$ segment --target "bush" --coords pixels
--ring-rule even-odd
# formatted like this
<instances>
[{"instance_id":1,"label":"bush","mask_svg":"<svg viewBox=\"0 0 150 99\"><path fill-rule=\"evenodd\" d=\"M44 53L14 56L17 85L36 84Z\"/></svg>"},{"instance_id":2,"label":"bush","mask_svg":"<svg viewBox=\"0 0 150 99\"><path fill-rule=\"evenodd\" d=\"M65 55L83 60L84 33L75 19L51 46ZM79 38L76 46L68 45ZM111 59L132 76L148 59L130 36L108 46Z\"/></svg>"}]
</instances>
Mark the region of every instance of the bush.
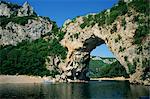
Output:
<instances>
[{"instance_id":1,"label":"bush","mask_svg":"<svg viewBox=\"0 0 150 99\"><path fill-rule=\"evenodd\" d=\"M74 36L74 38L78 39L79 35L81 34L79 33L75 33Z\"/></svg>"},{"instance_id":2,"label":"bush","mask_svg":"<svg viewBox=\"0 0 150 99\"><path fill-rule=\"evenodd\" d=\"M120 45L119 50L119 52L123 52L125 49L125 47L121 47Z\"/></svg>"},{"instance_id":3,"label":"bush","mask_svg":"<svg viewBox=\"0 0 150 99\"><path fill-rule=\"evenodd\" d=\"M124 59L127 63L128 60L128 57L126 56L125 55Z\"/></svg>"},{"instance_id":4,"label":"bush","mask_svg":"<svg viewBox=\"0 0 150 99\"><path fill-rule=\"evenodd\" d=\"M113 23L116 19L118 16L126 14L128 11L127 5L124 1L120 0L122 1L119 1L118 6L115 6L111 8L110 13L107 13L106 15L106 10L102 11L102 12L95 15L88 15L87 17L83 17L84 24L83 22L80 26L82 29L86 27L87 25L87 27L91 26L91 27L95 25L97 22L99 26L101 26L105 24L109 25Z\"/></svg>"},{"instance_id":5,"label":"bush","mask_svg":"<svg viewBox=\"0 0 150 99\"><path fill-rule=\"evenodd\" d=\"M125 31L126 28L126 21L124 17L122 20L122 28L123 26Z\"/></svg>"},{"instance_id":6,"label":"bush","mask_svg":"<svg viewBox=\"0 0 150 99\"><path fill-rule=\"evenodd\" d=\"M136 66L135 66L130 63L127 64L129 69L129 73L131 74L135 73Z\"/></svg>"},{"instance_id":7,"label":"bush","mask_svg":"<svg viewBox=\"0 0 150 99\"><path fill-rule=\"evenodd\" d=\"M137 28L134 36L134 44L142 45L141 44L142 42L145 36L146 37L149 33L149 26L145 24L143 26L139 26L138 29Z\"/></svg>"},{"instance_id":8,"label":"bush","mask_svg":"<svg viewBox=\"0 0 150 99\"><path fill-rule=\"evenodd\" d=\"M149 9L150 11L149 5L149 1L147 0L133 0L130 4L129 2L129 6L130 6L136 10L137 12L144 13L144 14L149 15Z\"/></svg>"},{"instance_id":9,"label":"bush","mask_svg":"<svg viewBox=\"0 0 150 99\"><path fill-rule=\"evenodd\" d=\"M114 24L111 30L110 31L112 35L114 32L117 32L117 24Z\"/></svg>"},{"instance_id":10,"label":"bush","mask_svg":"<svg viewBox=\"0 0 150 99\"><path fill-rule=\"evenodd\" d=\"M110 11L110 15L107 16L107 20L106 21L107 25L109 25L113 23L116 19L118 16L124 15L128 12L128 8L126 3L124 1L120 0L118 4L118 6L116 6L112 7Z\"/></svg>"}]
</instances>

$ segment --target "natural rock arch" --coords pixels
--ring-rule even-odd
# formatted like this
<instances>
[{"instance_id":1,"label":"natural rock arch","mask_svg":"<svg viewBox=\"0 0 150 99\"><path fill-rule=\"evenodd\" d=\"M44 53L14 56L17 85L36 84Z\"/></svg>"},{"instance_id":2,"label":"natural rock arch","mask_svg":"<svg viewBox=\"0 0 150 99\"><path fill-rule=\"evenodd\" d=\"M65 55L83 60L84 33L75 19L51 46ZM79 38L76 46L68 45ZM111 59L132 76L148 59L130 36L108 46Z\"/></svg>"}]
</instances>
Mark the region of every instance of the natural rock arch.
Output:
<instances>
[{"instance_id":1,"label":"natural rock arch","mask_svg":"<svg viewBox=\"0 0 150 99\"><path fill-rule=\"evenodd\" d=\"M111 25L107 25L105 24L101 26L100 26L96 23L92 26L85 26L83 29L80 25L84 23L84 17L79 17L74 20L73 22L69 20L64 23L62 30L62 31L67 33L64 38L60 43L68 49L67 59L66 57L65 63L60 64L59 68L62 70L62 75L67 75L65 76L80 79L86 79L86 75L85 77L87 71L86 67L89 62L90 58L90 52L97 46L105 43L113 53L116 57L119 62L125 67L126 71L130 74L131 82L136 82L140 83L141 81L141 76L143 75L142 60L142 59L146 59L147 55L148 50L144 50L147 54L142 54L142 55L137 53L138 47L138 46L133 43L135 33L138 26L134 20L134 15L128 16L127 14L123 16L118 16L118 17ZM122 26L123 22L123 19L126 23L126 26ZM149 37L145 38L145 43L146 42L150 41L148 39ZM147 42L144 46L148 46ZM85 17L89 17L87 16L89 15L85 16Z\"/></svg>"}]
</instances>

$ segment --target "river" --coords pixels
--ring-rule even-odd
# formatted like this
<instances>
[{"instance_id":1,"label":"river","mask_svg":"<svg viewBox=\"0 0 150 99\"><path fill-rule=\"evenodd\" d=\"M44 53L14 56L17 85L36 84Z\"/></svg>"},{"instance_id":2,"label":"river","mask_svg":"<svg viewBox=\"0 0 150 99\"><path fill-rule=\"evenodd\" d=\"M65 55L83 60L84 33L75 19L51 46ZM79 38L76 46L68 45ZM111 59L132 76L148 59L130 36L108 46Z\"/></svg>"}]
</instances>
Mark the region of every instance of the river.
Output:
<instances>
[{"instance_id":1,"label":"river","mask_svg":"<svg viewBox=\"0 0 150 99\"><path fill-rule=\"evenodd\" d=\"M48 83L38 84L0 84L0 99L149 99L150 97L148 97L150 92L150 89L149 91L150 86L136 85L130 85L128 81L91 81L87 83L58 83L52 84Z\"/></svg>"}]
</instances>

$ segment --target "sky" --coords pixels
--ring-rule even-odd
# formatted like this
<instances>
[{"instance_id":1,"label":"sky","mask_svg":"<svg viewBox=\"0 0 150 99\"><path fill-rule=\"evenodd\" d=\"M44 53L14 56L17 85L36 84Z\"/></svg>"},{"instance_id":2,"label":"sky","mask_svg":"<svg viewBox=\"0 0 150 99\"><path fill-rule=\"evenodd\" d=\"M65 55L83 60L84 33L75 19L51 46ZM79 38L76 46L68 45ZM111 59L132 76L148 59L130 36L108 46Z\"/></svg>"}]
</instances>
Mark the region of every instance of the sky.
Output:
<instances>
[{"instance_id":1,"label":"sky","mask_svg":"<svg viewBox=\"0 0 150 99\"><path fill-rule=\"evenodd\" d=\"M46 16L50 18L51 20L56 21L57 24L60 28L64 22L68 19L72 19L77 16L82 16L91 13L97 13L109 8L110 8L115 4L119 1L118 0L4 0L2 1L6 1L19 4L20 5L21 5L26 1L30 4L38 15L42 16ZM105 57L114 57L114 56L109 50L105 44L102 45L95 48L91 53L91 55Z\"/></svg>"}]
</instances>

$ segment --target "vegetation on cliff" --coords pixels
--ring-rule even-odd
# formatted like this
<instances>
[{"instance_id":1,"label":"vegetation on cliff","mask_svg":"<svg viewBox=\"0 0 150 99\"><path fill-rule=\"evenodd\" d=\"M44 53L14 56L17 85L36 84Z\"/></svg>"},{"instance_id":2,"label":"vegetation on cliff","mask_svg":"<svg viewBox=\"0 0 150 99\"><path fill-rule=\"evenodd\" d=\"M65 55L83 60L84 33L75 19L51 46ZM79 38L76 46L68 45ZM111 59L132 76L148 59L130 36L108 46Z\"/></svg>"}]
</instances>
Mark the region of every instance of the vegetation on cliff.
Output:
<instances>
[{"instance_id":1,"label":"vegetation on cliff","mask_svg":"<svg viewBox=\"0 0 150 99\"><path fill-rule=\"evenodd\" d=\"M4 29L9 22L11 22L21 25L25 26L23 25L27 24L29 19L35 19L38 17L33 15L31 16L25 16L21 17L15 16L17 17L11 17L9 18L5 16L0 16L0 26Z\"/></svg>"},{"instance_id":2,"label":"vegetation on cliff","mask_svg":"<svg viewBox=\"0 0 150 99\"><path fill-rule=\"evenodd\" d=\"M145 38L150 34L149 29L150 28L149 21L150 20L149 16L149 12L150 8L149 5L149 1L147 0L138 0L126 1L125 3L125 0L119 0L118 4L111 8L112 9L105 10L100 13L96 14L91 14L83 17L83 22L84 23L80 24L80 28L84 29L86 27L92 27L96 24L98 24L98 26L102 26L103 27L109 25L113 25L111 31L110 31L112 34L116 32L117 30L117 25L112 23L120 16L127 15L130 17L132 14L134 19L133 20L137 25L138 26L133 37L133 44L137 45L138 47L137 49L139 54L142 54L143 50L143 44L144 38ZM135 59L133 63L130 63L127 59L127 66L128 64L130 74L136 73L135 72L136 66L138 61L136 60ZM122 21L121 24L125 31L127 22L126 23L125 17L120 21ZM144 58L142 61L142 66L147 68L148 66L147 64L149 63L149 59L146 60L148 60L146 63ZM120 46L119 52L123 52L125 49L125 47ZM122 39L118 34L118 38L115 39L115 43ZM133 15L133 14L133 13L137 13L135 14Z\"/></svg>"},{"instance_id":3,"label":"vegetation on cliff","mask_svg":"<svg viewBox=\"0 0 150 99\"><path fill-rule=\"evenodd\" d=\"M18 44L17 46L6 46L0 50L0 74L9 74L13 75L18 74L23 75L21 74L32 75L38 75L42 76L47 75L54 75L52 74L57 72L55 71L48 71L46 68L45 63L45 59L50 55L55 55L60 56L63 60L66 56L66 49L62 47L56 39L50 41L46 41L41 38L41 39L36 40L32 42L26 41L23 42Z\"/></svg>"},{"instance_id":4,"label":"vegetation on cliff","mask_svg":"<svg viewBox=\"0 0 150 99\"><path fill-rule=\"evenodd\" d=\"M0 74L8 74L13 75L17 74L24 75L34 75L45 76L43 75L51 76L55 77L54 76L59 73L57 70L54 70L50 71L46 68L45 61L48 55L49 56L57 56L62 58L60 59L65 59L66 57L67 51L59 42L63 37L65 33L61 32L61 30L57 27L56 23L55 23L51 21L53 24L52 31L43 36L43 37L31 42L29 41L24 41L20 43L17 44L17 46L8 45L0 48ZM20 21L25 19L21 19L16 21L18 23L23 22L24 24L24 21ZM46 40L43 38L47 36L49 38ZM28 20L28 17L24 17L27 18Z\"/></svg>"}]
</instances>

